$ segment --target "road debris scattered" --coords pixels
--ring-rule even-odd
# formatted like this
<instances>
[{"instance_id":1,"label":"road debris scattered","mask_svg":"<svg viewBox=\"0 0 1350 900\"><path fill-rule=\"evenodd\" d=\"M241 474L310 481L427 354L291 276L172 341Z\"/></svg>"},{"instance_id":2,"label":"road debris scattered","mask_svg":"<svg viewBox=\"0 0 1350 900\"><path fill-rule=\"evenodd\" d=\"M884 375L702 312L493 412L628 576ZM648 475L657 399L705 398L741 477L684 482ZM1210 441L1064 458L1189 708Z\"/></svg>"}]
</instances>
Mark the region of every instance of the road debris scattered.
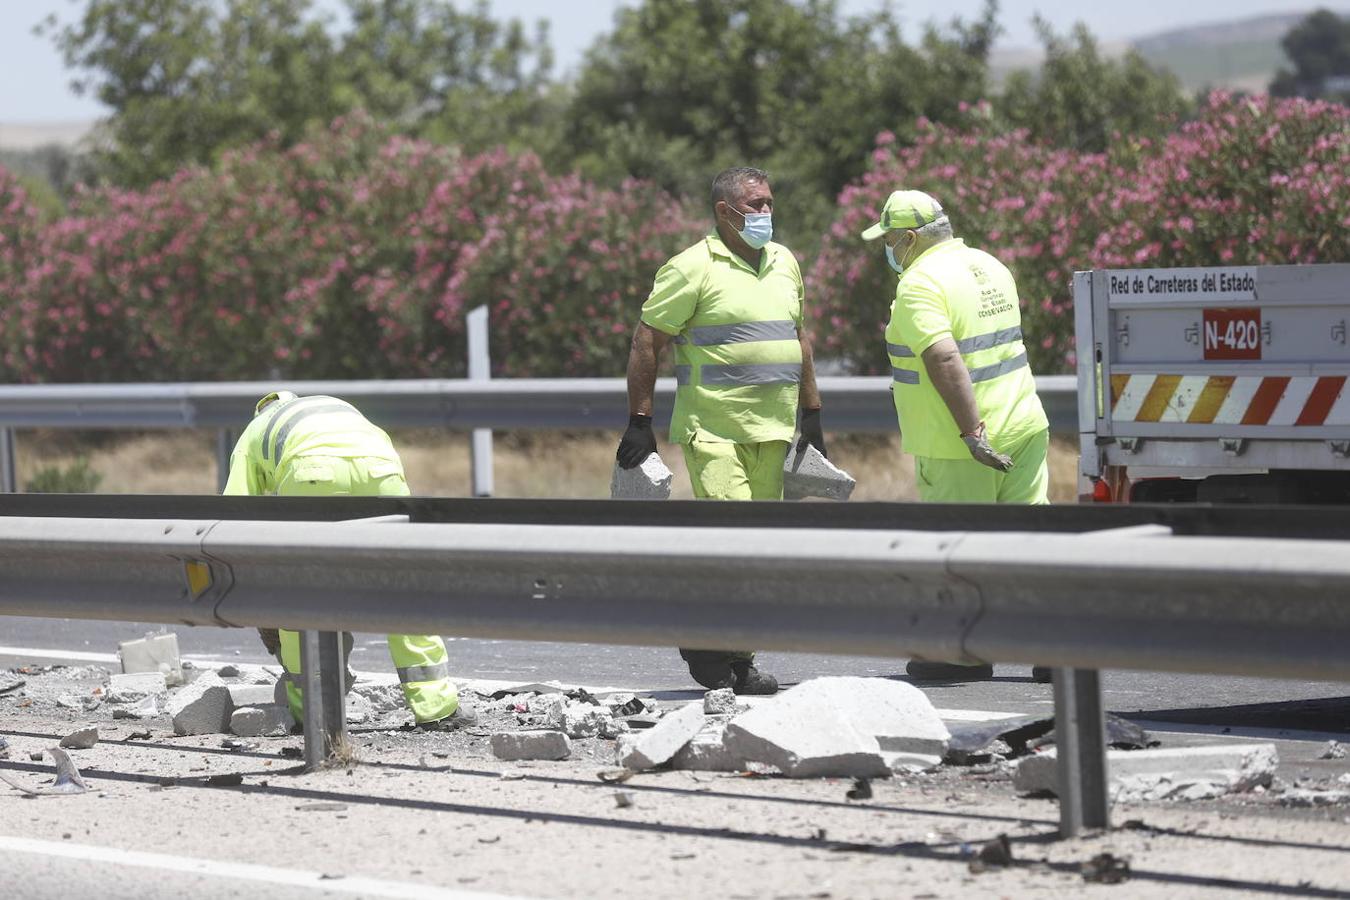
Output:
<instances>
[{"instance_id":1,"label":"road debris scattered","mask_svg":"<svg viewBox=\"0 0 1350 900\"><path fill-rule=\"evenodd\" d=\"M73 732L62 738L59 743L60 748L84 750L94 747L99 742L99 733L97 727L90 727Z\"/></svg>"},{"instance_id":2,"label":"road debris scattered","mask_svg":"<svg viewBox=\"0 0 1350 900\"><path fill-rule=\"evenodd\" d=\"M31 796L55 796L81 794L87 791L88 787L79 771L63 750L54 747L47 750L55 762L56 768L56 776L53 784L46 786L29 787L17 781L4 772L0 772L0 779L25 794Z\"/></svg>"},{"instance_id":3,"label":"road debris scattered","mask_svg":"<svg viewBox=\"0 0 1350 900\"><path fill-rule=\"evenodd\" d=\"M1121 884L1130 877L1130 861L1118 857L1109 852L1104 852L1081 864L1080 871L1085 881L1104 884Z\"/></svg>"},{"instance_id":4,"label":"road debris scattered","mask_svg":"<svg viewBox=\"0 0 1350 900\"><path fill-rule=\"evenodd\" d=\"M802 453L797 453L795 446L790 444L784 465L783 482L783 500L797 500L813 497L841 501L848 500L856 484L856 480L846 472L835 466L812 445L808 444Z\"/></svg>"},{"instance_id":5,"label":"road debris scattered","mask_svg":"<svg viewBox=\"0 0 1350 900\"><path fill-rule=\"evenodd\" d=\"M1148 800L1207 799L1229 793L1239 793L1270 785L1278 762L1275 744L1223 745L1108 752L1110 790L1114 802L1135 802ZM1017 763L1014 779L1015 789L1027 793L1056 793L1058 788L1056 751L1052 748L1022 759Z\"/></svg>"}]
</instances>

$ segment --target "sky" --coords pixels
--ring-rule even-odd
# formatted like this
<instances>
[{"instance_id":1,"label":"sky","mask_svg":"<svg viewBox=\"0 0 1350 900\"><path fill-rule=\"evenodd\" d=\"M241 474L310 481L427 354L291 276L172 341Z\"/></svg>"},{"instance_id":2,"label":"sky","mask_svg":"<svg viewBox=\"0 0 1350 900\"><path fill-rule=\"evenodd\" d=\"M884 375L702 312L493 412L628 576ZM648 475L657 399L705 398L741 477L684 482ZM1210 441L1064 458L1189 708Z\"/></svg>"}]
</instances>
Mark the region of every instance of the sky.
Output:
<instances>
[{"instance_id":1,"label":"sky","mask_svg":"<svg viewBox=\"0 0 1350 900\"><path fill-rule=\"evenodd\" d=\"M75 95L69 88L71 76L49 38L33 36L31 27L50 13L70 22L84 6L82 0L0 0L0 123L44 123L95 119L107 111L93 99ZM1084 4L1079 0L1002 0L1000 19L1006 32L999 42L1003 47L1033 47L1037 44L1029 21L1038 11L1063 31L1080 19L1104 42L1138 37L1173 28L1274 13L1299 12L1316 4L1299 0L1134 0L1128 3ZM516 17L532 22L540 18L549 19L558 75L576 67L586 47L610 27L615 12L626 0L574 0L568 4L552 0L491 0L492 12L503 18ZM980 13L981 0L893 0L892 4L912 39L929 20L944 23L956 15L970 20ZM878 8L882 0L839 0L846 14L863 15ZM339 0L319 0L320 7L339 9Z\"/></svg>"}]
</instances>

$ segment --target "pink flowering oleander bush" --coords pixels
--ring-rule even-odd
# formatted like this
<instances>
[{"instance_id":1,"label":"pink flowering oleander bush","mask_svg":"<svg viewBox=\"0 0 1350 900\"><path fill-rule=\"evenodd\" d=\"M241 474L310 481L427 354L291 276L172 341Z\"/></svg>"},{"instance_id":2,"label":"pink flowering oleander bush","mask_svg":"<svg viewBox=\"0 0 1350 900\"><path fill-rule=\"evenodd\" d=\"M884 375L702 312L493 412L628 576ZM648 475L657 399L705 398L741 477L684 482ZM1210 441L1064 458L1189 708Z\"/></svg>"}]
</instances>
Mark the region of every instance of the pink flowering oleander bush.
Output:
<instances>
[{"instance_id":1,"label":"pink flowering oleander bush","mask_svg":"<svg viewBox=\"0 0 1350 900\"><path fill-rule=\"evenodd\" d=\"M695 238L699 230L676 200L637 182L604 192L574 177L550 177L535 156L498 150L468 158L449 148L389 135L362 115L353 115L285 150L269 142L227 154L210 170L195 167L140 191L106 189L81 193L67 218L28 231L32 248L4 285L5 357L11 380L36 382L460 376L465 370L464 315L479 304L489 306L494 372L509 375L621 375L631 330L659 263ZM0 236L23 217L0 205Z\"/></svg>"},{"instance_id":2,"label":"pink flowering oleander bush","mask_svg":"<svg viewBox=\"0 0 1350 900\"><path fill-rule=\"evenodd\" d=\"M984 107L975 107L962 127L924 126L914 146L897 147L891 134L880 134L868 173L839 195L839 212L807 277L817 354L840 359L857 372L886 373L888 366L882 336L896 284L878 244L865 244L857 235L876 219L887 194L900 186L928 191L944 204L958 236L1004 260L1016 276L1022 303L1024 332L1033 367L1039 373L1071 371L1074 361L1072 272L1095 268L1350 262L1350 108L1323 102L1238 98L1216 93L1195 121L1181 124L1159 142L1117 137L1106 154L1083 154L1030 141L1023 131L996 133Z\"/></svg>"},{"instance_id":3,"label":"pink flowering oleander bush","mask_svg":"<svg viewBox=\"0 0 1350 900\"><path fill-rule=\"evenodd\" d=\"M21 288L27 272L31 266L39 229L38 213L25 190L12 173L0 167L0 375L6 380L13 380L14 374L26 368L22 343L16 339L24 300Z\"/></svg>"}]
</instances>

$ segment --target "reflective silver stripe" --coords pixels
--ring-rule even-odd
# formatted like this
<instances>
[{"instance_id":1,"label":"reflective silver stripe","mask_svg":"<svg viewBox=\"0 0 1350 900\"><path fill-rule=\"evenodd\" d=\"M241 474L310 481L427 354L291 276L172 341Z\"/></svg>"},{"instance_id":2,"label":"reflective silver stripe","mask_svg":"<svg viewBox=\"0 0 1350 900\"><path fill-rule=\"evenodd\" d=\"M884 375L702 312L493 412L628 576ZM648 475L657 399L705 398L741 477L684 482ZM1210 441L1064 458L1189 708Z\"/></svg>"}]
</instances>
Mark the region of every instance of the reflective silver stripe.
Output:
<instances>
[{"instance_id":1,"label":"reflective silver stripe","mask_svg":"<svg viewBox=\"0 0 1350 900\"><path fill-rule=\"evenodd\" d=\"M897 383L918 385L920 382L920 376L919 371L902 369L893 367L892 370L893 381Z\"/></svg>"},{"instance_id":2,"label":"reflective silver stripe","mask_svg":"<svg viewBox=\"0 0 1350 900\"><path fill-rule=\"evenodd\" d=\"M697 346L704 346L779 340L798 340L796 324L790 320L775 320L738 323L723 325L693 327L688 330L688 339L683 334L677 337L674 343L681 344L689 342Z\"/></svg>"},{"instance_id":3,"label":"reflective silver stripe","mask_svg":"<svg viewBox=\"0 0 1350 900\"><path fill-rule=\"evenodd\" d=\"M269 459L270 438L273 430L285 413L297 404L303 402L306 398L297 397L278 406L270 416L268 423L264 430L261 441L263 459Z\"/></svg>"},{"instance_id":4,"label":"reflective silver stripe","mask_svg":"<svg viewBox=\"0 0 1350 900\"><path fill-rule=\"evenodd\" d=\"M397 671L400 682L405 684L410 683L427 682L448 679L448 664L442 663L433 665L400 667Z\"/></svg>"},{"instance_id":5,"label":"reflective silver stripe","mask_svg":"<svg viewBox=\"0 0 1350 900\"><path fill-rule=\"evenodd\" d=\"M702 365L701 370L701 385L756 385L786 383L798 383L801 379L801 363L770 363L768 364L746 364Z\"/></svg>"},{"instance_id":6,"label":"reflective silver stripe","mask_svg":"<svg viewBox=\"0 0 1350 900\"><path fill-rule=\"evenodd\" d=\"M968 338L957 342L959 352L965 354L987 349L1021 340L1022 332L1020 325L998 331Z\"/></svg>"},{"instance_id":7,"label":"reflective silver stripe","mask_svg":"<svg viewBox=\"0 0 1350 900\"><path fill-rule=\"evenodd\" d=\"M1020 325L998 331L970 337L956 342L959 353L966 354L987 349L1021 340L1022 332ZM915 358L914 350L905 345L887 343L887 350L889 354L898 358Z\"/></svg>"},{"instance_id":8,"label":"reflective silver stripe","mask_svg":"<svg viewBox=\"0 0 1350 900\"><path fill-rule=\"evenodd\" d=\"M1017 370L1028 365L1027 353L1023 352L1017 356L998 363L969 370L972 383L990 380Z\"/></svg>"},{"instance_id":9,"label":"reflective silver stripe","mask_svg":"<svg viewBox=\"0 0 1350 900\"><path fill-rule=\"evenodd\" d=\"M691 373L692 367L689 365L677 365L675 368L675 376L677 381L677 385L689 385L691 382Z\"/></svg>"},{"instance_id":10,"label":"reflective silver stripe","mask_svg":"<svg viewBox=\"0 0 1350 900\"><path fill-rule=\"evenodd\" d=\"M278 430L273 451L275 460L280 461L282 457L286 440L296 425L305 418L317 414L337 412L343 412L360 415L356 409L343 401L335 401L322 405L312 405L301 409L293 416ZM325 400L332 400L332 398L321 398Z\"/></svg>"}]
</instances>

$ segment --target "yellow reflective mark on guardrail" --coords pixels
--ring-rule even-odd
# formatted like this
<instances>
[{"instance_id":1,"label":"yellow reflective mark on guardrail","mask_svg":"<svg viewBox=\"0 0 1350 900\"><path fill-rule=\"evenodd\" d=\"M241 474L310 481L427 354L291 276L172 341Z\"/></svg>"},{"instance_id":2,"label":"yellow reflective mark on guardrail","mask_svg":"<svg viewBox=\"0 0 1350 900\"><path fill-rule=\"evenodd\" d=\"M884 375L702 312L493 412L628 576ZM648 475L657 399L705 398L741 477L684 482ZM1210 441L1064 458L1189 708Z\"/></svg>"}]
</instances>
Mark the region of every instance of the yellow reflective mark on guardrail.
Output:
<instances>
[{"instance_id":1,"label":"yellow reflective mark on guardrail","mask_svg":"<svg viewBox=\"0 0 1350 900\"><path fill-rule=\"evenodd\" d=\"M209 564L201 561L190 560L184 562L184 570L191 600L196 599L212 587L213 579Z\"/></svg>"}]
</instances>

